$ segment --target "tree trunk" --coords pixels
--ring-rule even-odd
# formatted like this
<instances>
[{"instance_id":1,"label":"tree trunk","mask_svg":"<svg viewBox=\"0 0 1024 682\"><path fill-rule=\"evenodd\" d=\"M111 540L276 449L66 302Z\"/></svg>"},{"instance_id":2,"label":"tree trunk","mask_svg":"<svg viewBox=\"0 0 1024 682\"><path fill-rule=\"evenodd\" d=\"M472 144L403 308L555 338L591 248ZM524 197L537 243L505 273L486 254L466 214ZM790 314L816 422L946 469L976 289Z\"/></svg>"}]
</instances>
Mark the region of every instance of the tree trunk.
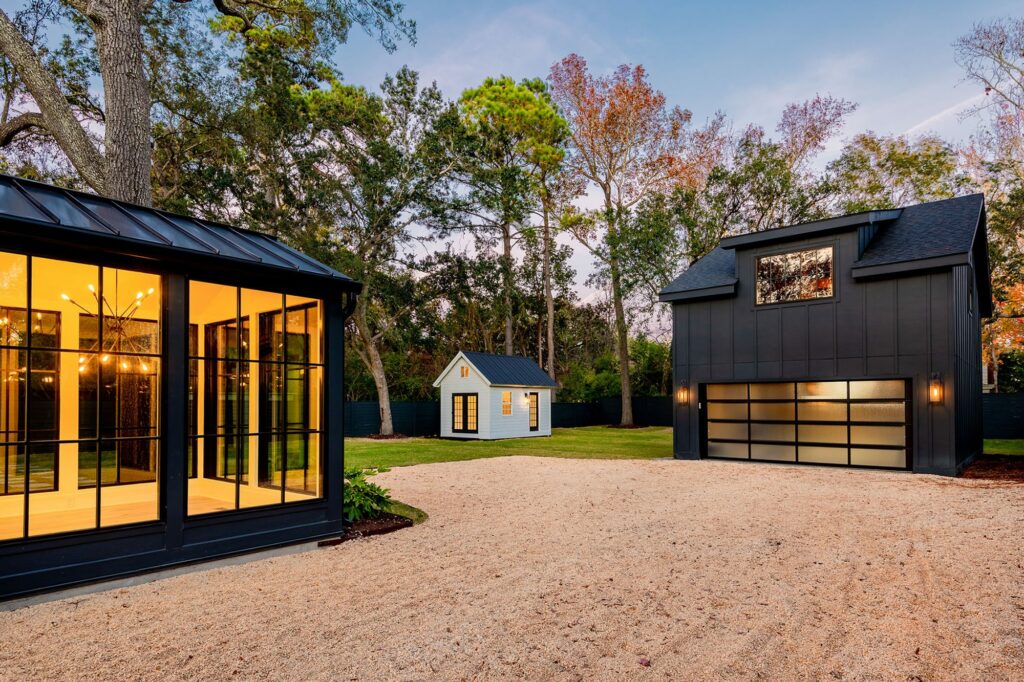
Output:
<instances>
[{"instance_id":1,"label":"tree trunk","mask_svg":"<svg viewBox=\"0 0 1024 682\"><path fill-rule=\"evenodd\" d=\"M107 192L115 198L147 206L152 204L151 160L150 95L143 64L143 44L141 30L141 10L139 0L116 0L89 17L94 24L100 69L103 79L105 110L105 160Z\"/></svg>"},{"instance_id":2,"label":"tree trunk","mask_svg":"<svg viewBox=\"0 0 1024 682\"><path fill-rule=\"evenodd\" d=\"M630 426L634 424L632 409L631 392L631 386L629 370L628 329L624 311L621 287L621 281L617 256L613 254L609 259L609 266L611 281L614 312L617 350L620 367L620 378L622 407L621 426Z\"/></svg>"},{"instance_id":3,"label":"tree trunk","mask_svg":"<svg viewBox=\"0 0 1024 682\"><path fill-rule=\"evenodd\" d=\"M513 279L511 241L511 228L507 225L503 225L503 261L502 265L503 273L503 297L505 309L505 354L509 356L514 355L513 346L512 290L513 286Z\"/></svg>"},{"instance_id":4,"label":"tree trunk","mask_svg":"<svg viewBox=\"0 0 1024 682\"><path fill-rule=\"evenodd\" d=\"M546 310L546 323L547 349L546 372L555 381L554 311L554 306L552 286L551 261L552 242L551 237L549 209L545 199L543 209L543 260L542 264L544 291Z\"/></svg>"},{"instance_id":5,"label":"tree trunk","mask_svg":"<svg viewBox=\"0 0 1024 682\"><path fill-rule=\"evenodd\" d=\"M394 435L393 419L390 401L389 387L380 354L366 319L366 306L369 298L365 289L357 300L356 310L353 316L358 336L364 352L360 354L363 361L374 381L378 399L380 419L380 435L385 436Z\"/></svg>"}]
</instances>

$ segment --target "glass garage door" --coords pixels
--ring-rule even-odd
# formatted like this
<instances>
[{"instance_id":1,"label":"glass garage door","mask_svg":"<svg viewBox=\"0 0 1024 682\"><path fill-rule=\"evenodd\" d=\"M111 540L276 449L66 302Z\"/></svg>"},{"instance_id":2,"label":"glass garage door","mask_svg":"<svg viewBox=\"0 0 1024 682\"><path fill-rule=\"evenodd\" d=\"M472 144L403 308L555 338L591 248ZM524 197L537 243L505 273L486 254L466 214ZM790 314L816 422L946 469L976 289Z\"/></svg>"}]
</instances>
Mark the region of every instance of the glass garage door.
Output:
<instances>
[{"instance_id":1,"label":"glass garage door","mask_svg":"<svg viewBox=\"0 0 1024 682\"><path fill-rule=\"evenodd\" d=\"M706 428L705 455L714 458L742 459L905 469L909 467L909 382L902 380L874 380L731 384L708 384L705 388L703 416Z\"/></svg>"}]
</instances>

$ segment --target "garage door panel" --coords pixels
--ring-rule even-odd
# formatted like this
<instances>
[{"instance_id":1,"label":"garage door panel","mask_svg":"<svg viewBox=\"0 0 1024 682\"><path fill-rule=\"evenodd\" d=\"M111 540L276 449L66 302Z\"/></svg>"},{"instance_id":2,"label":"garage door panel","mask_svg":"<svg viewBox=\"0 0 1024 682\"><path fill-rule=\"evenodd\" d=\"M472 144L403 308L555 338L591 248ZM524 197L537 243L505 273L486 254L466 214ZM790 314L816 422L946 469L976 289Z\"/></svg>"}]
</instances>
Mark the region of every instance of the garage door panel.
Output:
<instances>
[{"instance_id":1,"label":"garage door panel","mask_svg":"<svg viewBox=\"0 0 1024 682\"><path fill-rule=\"evenodd\" d=\"M848 451L847 447L808 446L800 446L799 453L800 462L822 464L833 464L846 465L848 462Z\"/></svg>"},{"instance_id":2,"label":"garage door panel","mask_svg":"<svg viewBox=\"0 0 1024 682\"><path fill-rule=\"evenodd\" d=\"M780 382L767 382L731 384L709 384L705 386L706 453L710 457L895 468L905 468L908 462L909 428L909 384L903 380L884 380Z\"/></svg>"},{"instance_id":3,"label":"garage door panel","mask_svg":"<svg viewBox=\"0 0 1024 682\"><path fill-rule=\"evenodd\" d=\"M750 418L753 420L761 420L794 421L795 417L795 407L793 403L750 403Z\"/></svg>"},{"instance_id":4,"label":"garage door panel","mask_svg":"<svg viewBox=\"0 0 1024 682\"><path fill-rule=\"evenodd\" d=\"M773 441L788 442L793 443L796 439L796 427L792 424L773 424L751 423L750 439L754 441Z\"/></svg>"},{"instance_id":5,"label":"garage door panel","mask_svg":"<svg viewBox=\"0 0 1024 682\"><path fill-rule=\"evenodd\" d=\"M746 459L749 457L748 445L744 443L714 442L708 442L708 454L712 457L718 457Z\"/></svg>"},{"instance_id":6,"label":"garage door panel","mask_svg":"<svg viewBox=\"0 0 1024 682\"><path fill-rule=\"evenodd\" d=\"M851 464L860 466L883 467L904 467L906 462L906 450L900 449L885 449L851 448Z\"/></svg>"}]
</instances>

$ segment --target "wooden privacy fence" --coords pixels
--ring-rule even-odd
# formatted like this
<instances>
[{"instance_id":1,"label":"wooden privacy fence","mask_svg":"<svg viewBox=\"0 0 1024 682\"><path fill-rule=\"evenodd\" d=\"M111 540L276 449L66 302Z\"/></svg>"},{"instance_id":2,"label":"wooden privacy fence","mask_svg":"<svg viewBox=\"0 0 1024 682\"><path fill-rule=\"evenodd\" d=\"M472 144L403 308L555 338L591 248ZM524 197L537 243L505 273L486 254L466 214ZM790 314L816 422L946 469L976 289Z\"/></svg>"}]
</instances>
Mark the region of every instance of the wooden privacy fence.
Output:
<instances>
[{"instance_id":1,"label":"wooden privacy fence","mask_svg":"<svg viewBox=\"0 0 1024 682\"><path fill-rule=\"evenodd\" d=\"M983 399L984 437L1004 439L1024 438L1024 394L984 394ZM613 397L587 403L553 403L552 408L552 427L561 428L616 424L621 420L621 398ZM438 401L405 401L392 403L394 425L396 433L412 436L435 436L439 434L440 406ZM380 425L378 403L374 401L354 401L345 403L345 435L362 437L378 433ZM634 420L639 426L672 426L672 402L669 396L635 397L633 401Z\"/></svg>"},{"instance_id":2,"label":"wooden privacy fence","mask_svg":"<svg viewBox=\"0 0 1024 682\"><path fill-rule=\"evenodd\" d=\"M1024 393L1010 394L993 394L983 394L983 432L985 438L1000 439L1019 439L1024 438Z\"/></svg>"},{"instance_id":3,"label":"wooden privacy fence","mask_svg":"<svg viewBox=\"0 0 1024 682\"><path fill-rule=\"evenodd\" d=\"M590 403L553 403L552 408L552 427L559 428L617 424L621 417L621 399L616 397L603 399ZM405 401L392 403L394 432L410 436L437 436L439 431L441 409L438 401ZM379 433L380 425L378 401L351 401L345 403L345 435L351 437L363 437ZM672 411L671 398L666 396L653 397L637 397L633 399L634 420L639 426L672 426Z\"/></svg>"}]
</instances>

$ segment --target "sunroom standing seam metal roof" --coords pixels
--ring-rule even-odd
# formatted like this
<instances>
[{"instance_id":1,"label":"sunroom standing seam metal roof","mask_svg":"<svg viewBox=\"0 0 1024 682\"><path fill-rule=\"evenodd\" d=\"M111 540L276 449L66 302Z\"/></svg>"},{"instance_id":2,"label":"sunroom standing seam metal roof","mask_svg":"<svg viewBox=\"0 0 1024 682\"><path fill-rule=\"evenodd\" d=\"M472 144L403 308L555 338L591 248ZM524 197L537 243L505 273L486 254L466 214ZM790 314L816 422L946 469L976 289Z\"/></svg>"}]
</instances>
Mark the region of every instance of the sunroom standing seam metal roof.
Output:
<instances>
[{"instance_id":1,"label":"sunroom standing seam metal roof","mask_svg":"<svg viewBox=\"0 0 1024 682\"><path fill-rule=\"evenodd\" d=\"M136 205L96 195L0 174L0 219L7 218L29 224L115 238L152 247L188 251L208 257L223 258L282 269L343 282L352 282L351 278L309 257L268 235L241 228Z\"/></svg>"}]
</instances>

